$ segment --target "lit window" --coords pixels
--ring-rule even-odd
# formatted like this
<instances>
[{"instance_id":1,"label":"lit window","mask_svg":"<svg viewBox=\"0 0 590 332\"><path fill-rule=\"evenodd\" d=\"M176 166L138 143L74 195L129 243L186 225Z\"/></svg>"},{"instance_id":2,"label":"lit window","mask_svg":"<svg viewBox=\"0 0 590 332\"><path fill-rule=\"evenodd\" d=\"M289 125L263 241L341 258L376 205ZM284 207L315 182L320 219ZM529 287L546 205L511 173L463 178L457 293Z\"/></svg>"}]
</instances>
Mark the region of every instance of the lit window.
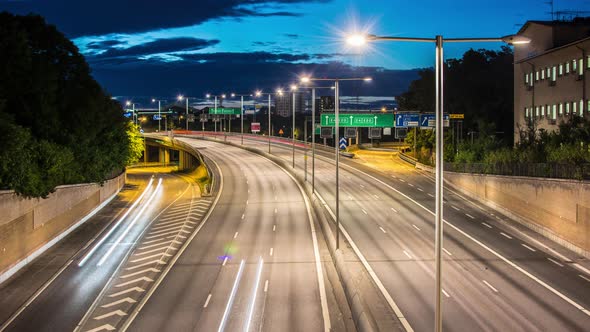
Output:
<instances>
[{"instance_id":1,"label":"lit window","mask_svg":"<svg viewBox=\"0 0 590 332\"><path fill-rule=\"evenodd\" d=\"M563 65L561 62L559 65L559 76L562 76L563 74Z\"/></svg>"},{"instance_id":2,"label":"lit window","mask_svg":"<svg viewBox=\"0 0 590 332\"><path fill-rule=\"evenodd\" d=\"M577 69L577 62L574 58L574 60L572 60L572 70L574 73Z\"/></svg>"},{"instance_id":3,"label":"lit window","mask_svg":"<svg viewBox=\"0 0 590 332\"><path fill-rule=\"evenodd\" d=\"M525 85L528 85L529 83L529 78L528 74L525 74Z\"/></svg>"},{"instance_id":4,"label":"lit window","mask_svg":"<svg viewBox=\"0 0 590 332\"><path fill-rule=\"evenodd\" d=\"M541 73L541 80L544 80L545 78L545 70L542 70Z\"/></svg>"},{"instance_id":5,"label":"lit window","mask_svg":"<svg viewBox=\"0 0 590 332\"><path fill-rule=\"evenodd\" d=\"M580 76L584 74L583 65L583 60L581 57L578 61L578 69L579 67L578 73Z\"/></svg>"},{"instance_id":6,"label":"lit window","mask_svg":"<svg viewBox=\"0 0 590 332\"><path fill-rule=\"evenodd\" d=\"M539 108L537 105L535 108L535 117L539 117Z\"/></svg>"},{"instance_id":7,"label":"lit window","mask_svg":"<svg viewBox=\"0 0 590 332\"><path fill-rule=\"evenodd\" d=\"M531 71L530 76L530 85L533 86L534 86L533 74Z\"/></svg>"},{"instance_id":8,"label":"lit window","mask_svg":"<svg viewBox=\"0 0 590 332\"><path fill-rule=\"evenodd\" d=\"M555 120L557 116L557 106L555 103L552 108L552 116L553 120Z\"/></svg>"},{"instance_id":9,"label":"lit window","mask_svg":"<svg viewBox=\"0 0 590 332\"><path fill-rule=\"evenodd\" d=\"M563 114L563 103L560 103L559 106L559 115L562 116Z\"/></svg>"},{"instance_id":10,"label":"lit window","mask_svg":"<svg viewBox=\"0 0 590 332\"><path fill-rule=\"evenodd\" d=\"M580 116L584 116L584 105L583 100L580 100L579 105L579 114Z\"/></svg>"},{"instance_id":11,"label":"lit window","mask_svg":"<svg viewBox=\"0 0 590 332\"><path fill-rule=\"evenodd\" d=\"M590 69L590 55L588 55L586 61L586 68L589 69Z\"/></svg>"},{"instance_id":12,"label":"lit window","mask_svg":"<svg viewBox=\"0 0 590 332\"><path fill-rule=\"evenodd\" d=\"M545 105L541 106L541 117L544 117L545 115L545 106L543 106Z\"/></svg>"},{"instance_id":13,"label":"lit window","mask_svg":"<svg viewBox=\"0 0 590 332\"><path fill-rule=\"evenodd\" d=\"M577 112L577 104L576 102L572 102L572 114L576 114Z\"/></svg>"},{"instance_id":14,"label":"lit window","mask_svg":"<svg viewBox=\"0 0 590 332\"><path fill-rule=\"evenodd\" d=\"M551 75L552 81L556 81L556 75L557 77L556 71L557 73L557 68L558 67L554 66L552 68L552 77Z\"/></svg>"},{"instance_id":15,"label":"lit window","mask_svg":"<svg viewBox=\"0 0 590 332\"><path fill-rule=\"evenodd\" d=\"M570 104L571 103L567 102L565 104L565 114L568 115L569 115L570 111Z\"/></svg>"},{"instance_id":16,"label":"lit window","mask_svg":"<svg viewBox=\"0 0 590 332\"><path fill-rule=\"evenodd\" d=\"M551 69L552 68L548 67L546 69L546 74L547 78L550 78L551 76Z\"/></svg>"},{"instance_id":17,"label":"lit window","mask_svg":"<svg viewBox=\"0 0 590 332\"><path fill-rule=\"evenodd\" d=\"M529 117L529 109L525 107L525 119Z\"/></svg>"},{"instance_id":18,"label":"lit window","mask_svg":"<svg viewBox=\"0 0 590 332\"><path fill-rule=\"evenodd\" d=\"M568 74L569 74L570 70L570 64L568 61L565 65L565 73Z\"/></svg>"},{"instance_id":19,"label":"lit window","mask_svg":"<svg viewBox=\"0 0 590 332\"><path fill-rule=\"evenodd\" d=\"M536 71L535 74L535 80L538 81L539 79L539 71Z\"/></svg>"}]
</instances>

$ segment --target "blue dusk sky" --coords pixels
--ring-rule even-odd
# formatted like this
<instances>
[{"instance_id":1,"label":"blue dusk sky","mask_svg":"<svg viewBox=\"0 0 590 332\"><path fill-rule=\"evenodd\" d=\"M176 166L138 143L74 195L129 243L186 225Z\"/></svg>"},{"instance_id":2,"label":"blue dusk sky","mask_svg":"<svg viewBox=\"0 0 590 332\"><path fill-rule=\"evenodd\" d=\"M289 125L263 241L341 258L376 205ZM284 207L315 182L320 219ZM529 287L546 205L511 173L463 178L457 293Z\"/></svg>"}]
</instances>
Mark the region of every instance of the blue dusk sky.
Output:
<instances>
[{"instance_id":1,"label":"blue dusk sky","mask_svg":"<svg viewBox=\"0 0 590 332\"><path fill-rule=\"evenodd\" d=\"M371 75L376 79L369 87L356 84L356 94L367 95L393 96L403 92L411 80L417 78L415 69L433 66L433 44L403 43L374 43L361 50L348 47L343 41L347 33L356 31L381 35L412 37L433 37L438 34L448 37L497 37L516 33L527 20L551 20L550 7L546 0L450 0L446 1L424 0L407 1L397 0L280 0L276 1L250 0L159 1L155 0L134 1L118 0L89 1L71 0L0 0L0 9L19 14L38 13L73 40L90 63L94 76L112 95L169 96L179 93L200 96L207 92L217 93L233 91L242 92L285 86L303 73L319 76L345 76ZM500 49L500 43L476 43L472 44L448 44L445 48L445 58L459 58L469 48ZM590 11L590 0L555 0L554 9L560 11Z\"/></svg>"}]
</instances>

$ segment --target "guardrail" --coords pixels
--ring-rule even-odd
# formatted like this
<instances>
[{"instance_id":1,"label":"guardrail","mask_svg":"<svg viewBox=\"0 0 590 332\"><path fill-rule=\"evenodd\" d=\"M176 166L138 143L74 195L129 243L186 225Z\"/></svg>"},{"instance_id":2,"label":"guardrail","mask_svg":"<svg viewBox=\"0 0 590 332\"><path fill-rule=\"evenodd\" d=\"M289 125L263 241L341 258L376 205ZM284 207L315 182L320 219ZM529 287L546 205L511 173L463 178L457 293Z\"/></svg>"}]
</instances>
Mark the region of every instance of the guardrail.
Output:
<instances>
[{"instance_id":1,"label":"guardrail","mask_svg":"<svg viewBox=\"0 0 590 332\"><path fill-rule=\"evenodd\" d=\"M569 164L547 163L497 163L493 164L483 163L445 163L444 168L445 171L465 173L498 175L532 177L553 178L584 180L590 180L590 163L577 165Z\"/></svg>"}]
</instances>

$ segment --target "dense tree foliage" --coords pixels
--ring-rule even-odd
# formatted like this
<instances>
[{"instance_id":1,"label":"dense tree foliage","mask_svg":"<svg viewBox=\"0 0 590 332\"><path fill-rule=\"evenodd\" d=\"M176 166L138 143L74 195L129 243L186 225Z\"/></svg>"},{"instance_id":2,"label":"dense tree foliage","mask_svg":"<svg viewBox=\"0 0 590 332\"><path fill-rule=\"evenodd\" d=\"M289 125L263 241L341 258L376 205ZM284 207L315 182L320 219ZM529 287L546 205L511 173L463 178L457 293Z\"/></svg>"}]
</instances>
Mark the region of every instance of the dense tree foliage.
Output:
<instances>
[{"instance_id":1,"label":"dense tree foliage","mask_svg":"<svg viewBox=\"0 0 590 332\"><path fill-rule=\"evenodd\" d=\"M100 182L122 170L126 163L137 157L137 148L131 145L136 130L123 115L122 107L102 90L100 86L91 76L89 67L75 45L53 26L46 24L40 16L17 16L7 13L0 13L0 145L0 188L9 188L26 196L44 196L51 192L57 185L86 182Z\"/></svg>"}]
</instances>

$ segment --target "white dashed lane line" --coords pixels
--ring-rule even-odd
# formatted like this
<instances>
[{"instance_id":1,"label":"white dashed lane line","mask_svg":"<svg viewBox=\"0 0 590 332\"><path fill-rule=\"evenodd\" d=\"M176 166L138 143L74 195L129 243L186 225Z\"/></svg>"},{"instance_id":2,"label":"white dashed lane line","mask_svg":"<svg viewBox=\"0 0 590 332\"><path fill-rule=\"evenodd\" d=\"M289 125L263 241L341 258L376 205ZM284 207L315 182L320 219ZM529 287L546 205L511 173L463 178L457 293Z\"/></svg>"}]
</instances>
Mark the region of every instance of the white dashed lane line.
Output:
<instances>
[{"instance_id":1,"label":"white dashed lane line","mask_svg":"<svg viewBox=\"0 0 590 332\"><path fill-rule=\"evenodd\" d=\"M363 208L362 211L365 215L369 215L368 214Z\"/></svg>"},{"instance_id":2,"label":"white dashed lane line","mask_svg":"<svg viewBox=\"0 0 590 332\"><path fill-rule=\"evenodd\" d=\"M412 256L405 250L403 250L403 253L410 259L412 259Z\"/></svg>"},{"instance_id":3,"label":"white dashed lane line","mask_svg":"<svg viewBox=\"0 0 590 332\"><path fill-rule=\"evenodd\" d=\"M497 293L498 293L498 290L495 288L489 283L485 280L482 280L484 284L488 286L491 290Z\"/></svg>"},{"instance_id":4,"label":"white dashed lane line","mask_svg":"<svg viewBox=\"0 0 590 332\"><path fill-rule=\"evenodd\" d=\"M236 239L239 233L237 232L236 231L233 238Z\"/></svg>"},{"instance_id":5,"label":"white dashed lane line","mask_svg":"<svg viewBox=\"0 0 590 332\"><path fill-rule=\"evenodd\" d=\"M548 260L557 265L561 267L565 266L564 265L557 261L551 258L548 258Z\"/></svg>"},{"instance_id":6,"label":"white dashed lane line","mask_svg":"<svg viewBox=\"0 0 590 332\"><path fill-rule=\"evenodd\" d=\"M535 251L537 250L523 243L521 245L529 250L533 252L537 252Z\"/></svg>"},{"instance_id":7,"label":"white dashed lane line","mask_svg":"<svg viewBox=\"0 0 590 332\"><path fill-rule=\"evenodd\" d=\"M465 215L470 218L473 219L474 219L476 218L471 215L467 213Z\"/></svg>"},{"instance_id":8,"label":"white dashed lane line","mask_svg":"<svg viewBox=\"0 0 590 332\"><path fill-rule=\"evenodd\" d=\"M416 230L421 231L421 229L417 226L413 224L412 225Z\"/></svg>"},{"instance_id":9,"label":"white dashed lane line","mask_svg":"<svg viewBox=\"0 0 590 332\"><path fill-rule=\"evenodd\" d=\"M380 225L379 228L383 233L388 233L384 230L386 229L383 229Z\"/></svg>"},{"instance_id":10,"label":"white dashed lane line","mask_svg":"<svg viewBox=\"0 0 590 332\"><path fill-rule=\"evenodd\" d=\"M412 183L408 183L409 186L414 187L414 185Z\"/></svg>"},{"instance_id":11,"label":"white dashed lane line","mask_svg":"<svg viewBox=\"0 0 590 332\"><path fill-rule=\"evenodd\" d=\"M483 225L491 229L492 228L494 228L492 226L484 222L482 222L482 226Z\"/></svg>"},{"instance_id":12,"label":"white dashed lane line","mask_svg":"<svg viewBox=\"0 0 590 332\"><path fill-rule=\"evenodd\" d=\"M587 277L583 275L579 274L579 278L580 277L585 280L589 282L590 282L590 278Z\"/></svg>"},{"instance_id":13,"label":"white dashed lane line","mask_svg":"<svg viewBox=\"0 0 590 332\"><path fill-rule=\"evenodd\" d=\"M271 247L270 250L270 256L273 256L274 248Z\"/></svg>"},{"instance_id":14,"label":"white dashed lane line","mask_svg":"<svg viewBox=\"0 0 590 332\"><path fill-rule=\"evenodd\" d=\"M500 233L501 235L509 239L511 239L513 238L509 235L505 233L501 232Z\"/></svg>"},{"instance_id":15,"label":"white dashed lane line","mask_svg":"<svg viewBox=\"0 0 590 332\"><path fill-rule=\"evenodd\" d=\"M460 209L453 205L451 205L452 208L457 211L460 211Z\"/></svg>"},{"instance_id":16,"label":"white dashed lane line","mask_svg":"<svg viewBox=\"0 0 590 332\"><path fill-rule=\"evenodd\" d=\"M447 249L443 248L442 249L447 255L452 256L452 255Z\"/></svg>"},{"instance_id":17,"label":"white dashed lane line","mask_svg":"<svg viewBox=\"0 0 590 332\"><path fill-rule=\"evenodd\" d=\"M208 305L212 295L210 294L209 294L203 306L205 308L207 308Z\"/></svg>"},{"instance_id":18,"label":"white dashed lane line","mask_svg":"<svg viewBox=\"0 0 590 332\"><path fill-rule=\"evenodd\" d=\"M392 206L391 210L396 213L398 213L398 211L394 208Z\"/></svg>"},{"instance_id":19,"label":"white dashed lane line","mask_svg":"<svg viewBox=\"0 0 590 332\"><path fill-rule=\"evenodd\" d=\"M422 188L418 187L417 188L418 190L422 192L424 191Z\"/></svg>"},{"instance_id":20,"label":"white dashed lane line","mask_svg":"<svg viewBox=\"0 0 590 332\"><path fill-rule=\"evenodd\" d=\"M433 199L434 197L434 195L430 193L428 193L428 196L432 197Z\"/></svg>"},{"instance_id":21,"label":"white dashed lane line","mask_svg":"<svg viewBox=\"0 0 590 332\"><path fill-rule=\"evenodd\" d=\"M441 289L444 295L448 298L450 298L450 295L443 289Z\"/></svg>"}]
</instances>

